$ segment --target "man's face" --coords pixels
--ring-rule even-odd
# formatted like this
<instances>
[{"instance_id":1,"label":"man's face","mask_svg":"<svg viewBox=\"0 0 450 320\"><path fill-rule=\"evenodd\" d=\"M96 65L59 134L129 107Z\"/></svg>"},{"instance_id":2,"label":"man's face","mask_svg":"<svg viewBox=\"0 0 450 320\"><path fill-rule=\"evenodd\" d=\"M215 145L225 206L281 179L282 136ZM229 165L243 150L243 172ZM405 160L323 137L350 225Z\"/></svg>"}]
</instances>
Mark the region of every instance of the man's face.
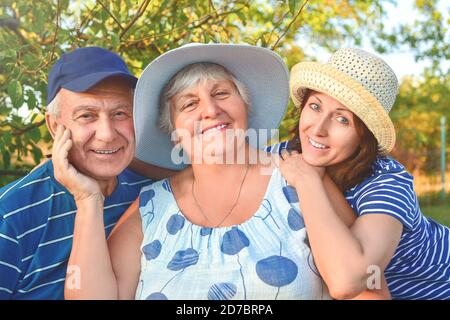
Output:
<instances>
[{"instance_id":1,"label":"man's face","mask_svg":"<svg viewBox=\"0 0 450 320\"><path fill-rule=\"evenodd\" d=\"M69 152L68 159L79 171L97 180L109 180L114 178L128 166L134 155L135 144L132 111L132 93L128 84L123 79L114 78L103 81L92 89L84 93L77 93L61 88L59 103L60 116L56 118L56 122L70 129L73 145Z\"/></svg>"}]
</instances>

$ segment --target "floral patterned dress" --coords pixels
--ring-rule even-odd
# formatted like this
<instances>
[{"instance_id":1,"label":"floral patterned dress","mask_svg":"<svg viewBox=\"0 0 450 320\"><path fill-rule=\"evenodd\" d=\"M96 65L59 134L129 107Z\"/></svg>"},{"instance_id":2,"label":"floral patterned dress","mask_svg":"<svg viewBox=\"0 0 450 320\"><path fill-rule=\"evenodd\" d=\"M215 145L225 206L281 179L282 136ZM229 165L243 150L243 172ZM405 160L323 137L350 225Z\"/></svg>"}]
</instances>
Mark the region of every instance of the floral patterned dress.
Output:
<instances>
[{"instance_id":1,"label":"floral patterned dress","mask_svg":"<svg viewBox=\"0 0 450 320\"><path fill-rule=\"evenodd\" d=\"M142 188L140 195L140 211L144 236L141 248L141 273L135 299L185 299L212 300L247 299L251 300L288 299L330 299L328 291L315 266L312 257L302 216L299 210L298 198L295 189L287 185L279 170L274 169L263 199L258 209L251 218L241 224L227 227L209 228L191 223L183 214L177 204L167 179L159 181Z\"/></svg>"}]
</instances>

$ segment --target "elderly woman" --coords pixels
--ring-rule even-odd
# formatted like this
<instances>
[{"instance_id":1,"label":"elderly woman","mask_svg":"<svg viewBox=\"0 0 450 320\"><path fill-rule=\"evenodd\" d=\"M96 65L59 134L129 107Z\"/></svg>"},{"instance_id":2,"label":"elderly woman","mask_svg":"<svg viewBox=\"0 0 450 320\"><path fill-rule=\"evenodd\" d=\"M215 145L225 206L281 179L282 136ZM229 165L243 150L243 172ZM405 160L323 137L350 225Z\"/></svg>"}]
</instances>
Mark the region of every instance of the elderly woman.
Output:
<instances>
[{"instance_id":1,"label":"elderly woman","mask_svg":"<svg viewBox=\"0 0 450 320\"><path fill-rule=\"evenodd\" d=\"M328 291L314 265L295 190L289 186L271 161L266 162L257 148L267 141L241 140L241 133L250 129L276 129L283 116L288 98L288 74L285 64L279 56L267 49L244 45L211 44L207 45L189 45L167 52L152 62L144 71L136 89L135 106L136 156L142 161L171 169L183 169L173 177L156 182L142 189L139 197L123 216L106 242L103 231L103 198L94 183L73 170L66 157L70 144L70 132L60 130L55 145L58 162L59 180L64 181L78 179L81 183L70 191L76 195L78 211L76 217L73 245L69 265L76 265L81 276L79 285L73 281L75 273L66 278L66 298L153 299L329 299ZM347 222L352 214L351 209L337 206ZM330 183L327 193L339 192L337 188ZM175 146L169 139L171 133Z\"/></svg>"}]
</instances>

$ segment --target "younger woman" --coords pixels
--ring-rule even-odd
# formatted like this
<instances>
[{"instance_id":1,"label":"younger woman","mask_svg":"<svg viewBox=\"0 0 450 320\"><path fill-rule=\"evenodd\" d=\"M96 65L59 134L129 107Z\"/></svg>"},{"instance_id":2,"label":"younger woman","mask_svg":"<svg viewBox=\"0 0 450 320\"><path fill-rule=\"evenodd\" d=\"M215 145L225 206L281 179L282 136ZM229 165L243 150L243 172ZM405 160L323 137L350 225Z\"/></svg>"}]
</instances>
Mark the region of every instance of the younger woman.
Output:
<instances>
[{"instance_id":1,"label":"younger woman","mask_svg":"<svg viewBox=\"0 0 450 320\"><path fill-rule=\"evenodd\" d=\"M292 69L290 80L291 96L301 111L298 130L301 153L294 151L289 154L286 150L281 152L280 170L290 185L296 188L315 262L333 297L338 299L354 297L369 287L376 286L383 272L393 299L450 299L450 247L449 229L422 215L413 185L413 178L400 163L388 156L395 143L395 129L388 114L394 103L398 88L397 79L391 68L381 59L364 51L355 49L341 49L336 52L327 64L311 63L299 63ZM351 227L347 227L336 214L331 203L336 200L329 198L325 192L322 178L326 171L342 191L358 217Z\"/></svg>"}]
</instances>

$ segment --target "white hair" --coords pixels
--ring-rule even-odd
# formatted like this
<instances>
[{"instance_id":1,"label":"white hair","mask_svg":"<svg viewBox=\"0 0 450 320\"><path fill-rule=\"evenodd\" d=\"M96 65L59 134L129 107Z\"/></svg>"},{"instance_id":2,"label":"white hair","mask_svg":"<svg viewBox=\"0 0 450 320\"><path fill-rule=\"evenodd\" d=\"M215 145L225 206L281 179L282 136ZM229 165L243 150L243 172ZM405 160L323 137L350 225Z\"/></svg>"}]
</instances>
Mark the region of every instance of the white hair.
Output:
<instances>
[{"instance_id":1,"label":"white hair","mask_svg":"<svg viewBox=\"0 0 450 320\"><path fill-rule=\"evenodd\" d=\"M159 127L165 132L170 134L174 129L171 119L171 114L170 101L172 97L184 90L192 87L201 82L209 80L227 80L233 82L240 95L244 102L248 112L251 112L251 103L249 90L243 83L236 79L236 77L224 67L218 64L206 62L189 64L175 74L161 92L160 99L160 110Z\"/></svg>"},{"instance_id":2,"label":"white hair","mask_svg":"<svg viewBox=\"0 0 450 320\"><path fill-rule=\"evenodd\" d=\"M49 114L53 116L58 117L60 116L60 107L59 103L60 97L60 91L59 91L48 105L47 104L46 110Z\"/></svg>"}]
</instances>

